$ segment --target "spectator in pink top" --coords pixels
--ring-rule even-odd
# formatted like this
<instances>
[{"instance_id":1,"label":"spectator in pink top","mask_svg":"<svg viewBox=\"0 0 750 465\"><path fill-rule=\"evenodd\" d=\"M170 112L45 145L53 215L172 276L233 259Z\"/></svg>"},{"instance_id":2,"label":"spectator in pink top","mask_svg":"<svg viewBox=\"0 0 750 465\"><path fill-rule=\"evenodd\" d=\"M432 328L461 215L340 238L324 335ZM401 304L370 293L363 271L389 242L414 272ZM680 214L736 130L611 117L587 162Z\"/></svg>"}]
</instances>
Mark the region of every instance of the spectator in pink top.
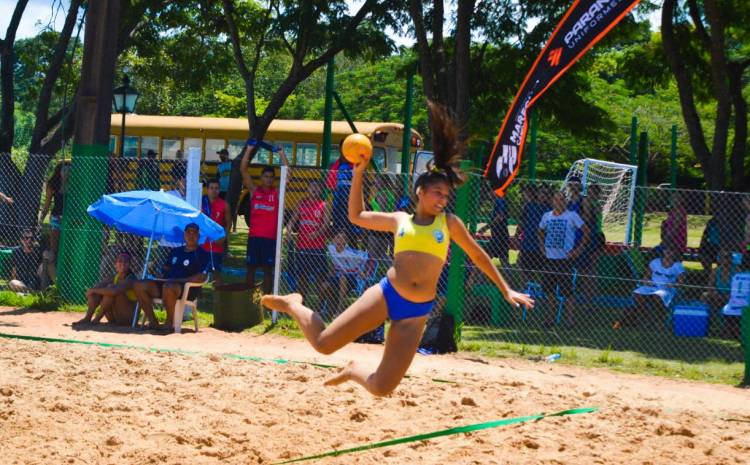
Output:
<instances>
[{"instance_id":1,"label":"spectator in pink top","mask_svg":"<svg viewBox=\"0 0 750 465\"><path fill-rule=\"evenodd\" d=\"M257 268L261 268L263 272L263 280L262 289L265 294L270 294L272 290L273 267L275 260L277 230L279 207L279 189L274 186L275 176L275 169L271 166L265 166L262 171L260 185L255 185L248 170L249 160L253 146L247 145L240 166L244 187L248 189L250 198L248 211L250 217L246 257L247 279L247 285L251 288L255 286L255 273ZM282 147L279 152L283 166L289 164Z\"/></svg>"},{"instance_id":2,"label":"spectator in pink top","mask_svg":"<svg viewBox=\"0 0 750 465\"><path fill-rule=\"evenodd\" d=\"M667 217L661 224L661 244L662 248L674 248L680 255L684 253L687 247L687 213L679 193L675 193L672 198L672 206Z\"/></svg>"},{"instance_id":3,"label":"spectator in pink top","mask_svg":"<svg viewBox=\"0 0 750 465\"><path fill-rule=\"evenodd\" d=\"M330 211L322 197L323 192L320 182L313 180L308 184L307 196L298 203L296 208L292 213L287 226L287 230L296 232L296 239L292 248L293 235L287 235L291 259L291 267L298 283L315 283L317 277L325 276L327 266L326 255L326 248L327 226L330 220Z\"/></svg>"},{"instance_id":4,"label":"spectator in pink top","mask_svg":"<svg viewBox=\"0 0 750 465\"><path fill-rule=\"evenodd\" d=\"M221 273L225 251L228 250L228 241L231 224L231 219L226 203L220 196L220 183L218 179L213 179L208 181L207 186L207 194L202 198L201 207L202 212L224 228L226 234L225 239L221 239L213 242L206 240L202 247L205 251L209 253L209 270L216 285L222 285L222 280Z\"/></svg>"}]
</instances>

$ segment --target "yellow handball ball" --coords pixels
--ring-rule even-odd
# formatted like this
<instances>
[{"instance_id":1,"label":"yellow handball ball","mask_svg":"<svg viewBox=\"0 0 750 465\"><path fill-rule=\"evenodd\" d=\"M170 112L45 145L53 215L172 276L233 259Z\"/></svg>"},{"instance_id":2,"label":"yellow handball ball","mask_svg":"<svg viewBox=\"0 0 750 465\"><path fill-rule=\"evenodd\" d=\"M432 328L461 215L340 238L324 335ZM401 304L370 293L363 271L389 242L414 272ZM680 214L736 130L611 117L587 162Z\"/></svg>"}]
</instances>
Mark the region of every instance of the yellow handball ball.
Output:
<instances>
[{"instance_id":1,"label":"yellow handball ball","mask_svg":"<svg viewBox=\"0 0 750 465\"><path fill-rule=\"evenodd\" d=\"M355 133L346 137L343 142L341 149L341 151L345 158L352 164L358 164L363 162L367 163L370 159L373 151L372 143L368 137L362 134Z\"/></svg>"}]
</instances>

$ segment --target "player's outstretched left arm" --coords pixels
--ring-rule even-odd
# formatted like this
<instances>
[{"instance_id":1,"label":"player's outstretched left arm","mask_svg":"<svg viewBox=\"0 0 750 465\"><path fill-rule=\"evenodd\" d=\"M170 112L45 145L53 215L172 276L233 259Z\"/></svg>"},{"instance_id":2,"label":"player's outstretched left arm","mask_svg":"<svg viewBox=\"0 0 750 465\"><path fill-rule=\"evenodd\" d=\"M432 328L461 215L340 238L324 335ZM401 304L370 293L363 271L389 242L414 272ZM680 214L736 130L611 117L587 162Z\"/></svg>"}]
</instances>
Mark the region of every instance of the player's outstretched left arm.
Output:
<instances>
[{"instance_id":1,"label":"player's outstretched left arm","mask_svg":"<svg viewBox=\"0 0 750 465\"><path fill-rule=\"evenodd\" d=\"M527 308L533 308L535 302L527 295L512 290L497 269L492 263L490 258L471 236L461 219L451 214L448 214L446 220L452 240L462 249L463 249L472 261L498 288L506 300L513 305L523 305Z\"/></svg>"}]
</instances>

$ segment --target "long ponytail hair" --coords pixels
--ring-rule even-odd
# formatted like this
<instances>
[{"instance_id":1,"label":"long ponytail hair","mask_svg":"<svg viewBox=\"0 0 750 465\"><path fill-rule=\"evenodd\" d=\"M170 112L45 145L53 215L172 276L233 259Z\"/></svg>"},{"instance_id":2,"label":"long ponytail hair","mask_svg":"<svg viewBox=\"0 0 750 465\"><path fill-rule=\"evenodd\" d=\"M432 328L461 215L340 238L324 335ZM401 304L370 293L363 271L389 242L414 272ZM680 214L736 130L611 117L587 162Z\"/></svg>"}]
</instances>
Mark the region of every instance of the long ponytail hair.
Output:
<instances>
[{"instance_id":1,"label":"long ponytail hair","mask_svg":"<svg viewBox=\"0 0 750 465\"><path fill-rule=\"evenodd\" d=\"M415 194L417 189L439 182L445 182L452 188L460 187L465 181L465 176L459 168L460 161L465 148L464 144L459 141L459 129L445 107L441 105L428 100L427 103L430 114L432 135L433 159L427 164L426 171L419 176L415 184Z\"/></svg>"}]
</instances>

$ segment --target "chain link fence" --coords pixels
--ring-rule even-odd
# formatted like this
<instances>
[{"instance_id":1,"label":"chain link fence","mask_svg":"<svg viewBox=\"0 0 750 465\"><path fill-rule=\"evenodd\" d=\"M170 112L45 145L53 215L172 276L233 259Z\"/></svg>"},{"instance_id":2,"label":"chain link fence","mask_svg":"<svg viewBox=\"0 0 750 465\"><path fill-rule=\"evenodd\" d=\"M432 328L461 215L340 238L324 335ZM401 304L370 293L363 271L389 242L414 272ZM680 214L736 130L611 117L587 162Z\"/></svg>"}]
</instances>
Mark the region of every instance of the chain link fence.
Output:
<instances>
[{"instance_id":1,"label":"chain link fence","mask_svg":"<svg viewBox=\"0 0 750 465\"><path fill-rule=\"evenodd\" d=\"M738 313L732 310L733 282L748 269L750 194L647 188L568 176L567 181L516 180L503 199L497 198L480 176L472 175L465 186L467 202L452 199L447 210L458 214L513 288L531 294L538 304L531 312L510 307L486 277L453 245L438 287L435 312L453 315L463 348L489 354L538 357L560 352L562 361L730 382L741 377L742 361ZM36 156L20 159L0 155L0 192L14 200L0 202L0 290L39 292L53 285L64 302L82 303L85 288L112 275L115 253L125 249L132 257L131 268L139 278L145 261L146 239L108 229L88 216L84 210L103 193L159 188L184 192L185 162L91 157L74 158L73 163ZM329 322L386 273L392 262L393 235L362 230L347 221L348 178L337 173L313 168L294 167L290 169L283 206L279 292L301 291L307 302ZM365 197L368 210L413 212L412 177L371 171L366 176ZM149 272L157 273L170 244L157 244ZM225 277L244 273L244 256L226 266ZM203 180L215 177L216 165L203 164ZM67 236L75 238L76 249L61 250ZM201 300L201 312L212 312L211 297ZM245 236L245 225L239 220L239 235ZM383 330L369 338L379 340Z\"/></svg>"}]
</instances>

